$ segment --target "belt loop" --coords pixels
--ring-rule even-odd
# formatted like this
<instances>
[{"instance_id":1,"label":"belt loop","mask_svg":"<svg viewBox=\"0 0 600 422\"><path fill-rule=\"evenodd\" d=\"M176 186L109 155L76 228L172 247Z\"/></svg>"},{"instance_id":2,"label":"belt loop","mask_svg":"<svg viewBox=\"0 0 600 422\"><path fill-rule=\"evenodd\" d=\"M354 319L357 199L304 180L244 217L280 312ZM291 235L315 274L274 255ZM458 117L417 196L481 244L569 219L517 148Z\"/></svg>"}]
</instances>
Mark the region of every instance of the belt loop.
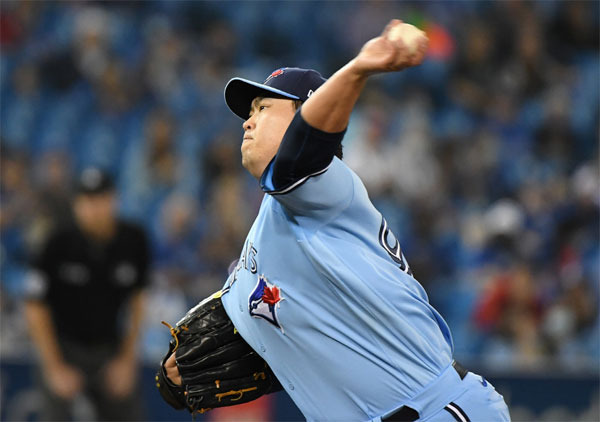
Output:
<instances>
[{"instance_id":1,"label":"belt loop","mask_svg":"<svg viewBox=\"0 0 600 422\"><path fill-rule=\"evenodd\" d=\"M395 412L387 416L382 418L381 420L387 422L410 422L417 421L420 417L419 413L415 410L407 406L403 406Z\"/></svg>"},{"instance_id":2,"label":"belt loop","mask_svg":"<svg viewBox=\"0 0 600 422\"><path fill-rule=\"evenodd\" d=\"M461 379L462 380L464 379L468 372L469 371L465 368L455 360L453 360L452 365L453 367L456 371Z\"/></svg>"}]
</instances>

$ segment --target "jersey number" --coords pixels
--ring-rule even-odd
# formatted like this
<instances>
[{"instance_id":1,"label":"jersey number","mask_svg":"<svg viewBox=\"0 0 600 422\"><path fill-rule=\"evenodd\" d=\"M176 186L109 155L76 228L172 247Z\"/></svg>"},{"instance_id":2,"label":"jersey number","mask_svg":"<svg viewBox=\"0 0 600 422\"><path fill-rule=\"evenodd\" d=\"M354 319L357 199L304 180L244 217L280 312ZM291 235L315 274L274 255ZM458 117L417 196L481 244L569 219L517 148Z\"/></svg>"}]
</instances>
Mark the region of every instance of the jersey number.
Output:
<instances>
[{"instance_id":1,"label":"jersey number","mask_svg":"<svg viewBox=\"0 0 600 422\"><path fill-rule=\"evenodd\" d=\"M383 216L379 233L379 240L380 244L386 251L392 259L395 262L399 265L400 269L410 275L412 275L412 272L408 265L404 256L402 252L398 241L395 235L391 231L388 226L387 222ZM393 247L389 242L389 238L393 238Z\"/></svg>"}]
</instances>

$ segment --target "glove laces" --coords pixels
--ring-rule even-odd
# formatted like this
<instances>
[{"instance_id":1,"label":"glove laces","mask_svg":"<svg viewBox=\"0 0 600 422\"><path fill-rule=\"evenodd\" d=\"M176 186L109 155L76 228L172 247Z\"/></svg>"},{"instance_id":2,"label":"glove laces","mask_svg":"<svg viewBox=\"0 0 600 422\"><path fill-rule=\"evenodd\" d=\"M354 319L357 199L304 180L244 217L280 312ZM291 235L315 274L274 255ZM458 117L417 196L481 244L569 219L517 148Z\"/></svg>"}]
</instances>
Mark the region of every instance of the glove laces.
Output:
<instances>
[{"instance_id":1,"label":"glove laces","mask_svg":"<svg viewBox=\"0 0 600 422\"><path fill-rule=\"evenodd\" d=\"M179 345L178 334L182 331L188 331L188 327L183 325L179 327L174 327L170 324L168 322L162 321L161 322L161 323L169 328L171 336L174 338L175 342L175 346L172 352L176 351Z\"/></svg>"}]
</instances>

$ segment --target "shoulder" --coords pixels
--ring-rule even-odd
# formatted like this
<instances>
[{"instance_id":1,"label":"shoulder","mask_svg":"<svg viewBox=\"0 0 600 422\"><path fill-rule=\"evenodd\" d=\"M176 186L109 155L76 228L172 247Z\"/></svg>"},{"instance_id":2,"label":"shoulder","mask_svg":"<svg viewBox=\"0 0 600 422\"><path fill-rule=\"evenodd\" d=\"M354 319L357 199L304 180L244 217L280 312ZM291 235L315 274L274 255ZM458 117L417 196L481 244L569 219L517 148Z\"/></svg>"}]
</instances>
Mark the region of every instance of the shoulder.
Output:
<instances>
[{"instance_id":1,"label":"shoulder","mask_svg":"<svg viewBox=\"0 0 600 422\"><path fill-rule=\"evenodd\" d=\"M148 245L149 239L146 229L140 224L136 222L128 220L118 219L118 229L117 236L120 243L144 247Z\"/></svg>"},{"instance_id":2,"label":"shoulder","mask_svg":"<svg viewBox=\"0 0 600 422\"><path fill-rule=\"evenodd\" d=\"M48 268L53 264L70 256L74 250L81 250L84 246L83 238L76 226L65 226L55 227L41 239L39 244L29 250L27 257L28 261L33 265L39 267Z\"/></svg>"},{"instance_id":3,"label":"shoulder","mask_svg":"<svg viewBox=\"0 0 600 422\"><path fill-rule=\"evenodd\" d=\"M326 168L303 181L299 186L315 184L325 185L335 190L344 187L347 189L349 187L353 187L356 181L361 181L358 177L346 163L337 157L333 157L330 163Z\"/></svg>"},{"instance_id":4,"label":"shoulder","mask_svg":"<svg viewBox=\"0 0 600 422\"><path fill-rule=\"evenodd\" d=\"M72 241L82 238L82 235L75 225L65 225L52 229L48 234L45 239L44 245L48 246L53 245L51 246L57 245L74 242Z\"/></svg>"}]
</instances>

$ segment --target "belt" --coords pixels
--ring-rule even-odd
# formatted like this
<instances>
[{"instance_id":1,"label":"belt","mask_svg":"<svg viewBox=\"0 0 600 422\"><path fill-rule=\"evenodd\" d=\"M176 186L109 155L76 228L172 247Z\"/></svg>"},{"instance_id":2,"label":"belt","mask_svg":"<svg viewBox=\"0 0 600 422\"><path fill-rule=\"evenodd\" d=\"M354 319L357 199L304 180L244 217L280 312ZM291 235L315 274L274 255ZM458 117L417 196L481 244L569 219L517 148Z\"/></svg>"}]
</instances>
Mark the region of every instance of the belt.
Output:
<instances>
[{"instance_id":1,"label":"belt","mask_svg":"<svg viewBox=\"0 0 600 422\"><path fill-rule=\"evenodd\" d=\"M402 406L395 412L389 415L382 419L382 421L397 422L408 422L417 421L420 417L419 413L414 409L407 406ZM457 362L453 360L452 366L458 374L461 380L464 379L468 372L469 371Z\"/></svg>"}]
</instances>

